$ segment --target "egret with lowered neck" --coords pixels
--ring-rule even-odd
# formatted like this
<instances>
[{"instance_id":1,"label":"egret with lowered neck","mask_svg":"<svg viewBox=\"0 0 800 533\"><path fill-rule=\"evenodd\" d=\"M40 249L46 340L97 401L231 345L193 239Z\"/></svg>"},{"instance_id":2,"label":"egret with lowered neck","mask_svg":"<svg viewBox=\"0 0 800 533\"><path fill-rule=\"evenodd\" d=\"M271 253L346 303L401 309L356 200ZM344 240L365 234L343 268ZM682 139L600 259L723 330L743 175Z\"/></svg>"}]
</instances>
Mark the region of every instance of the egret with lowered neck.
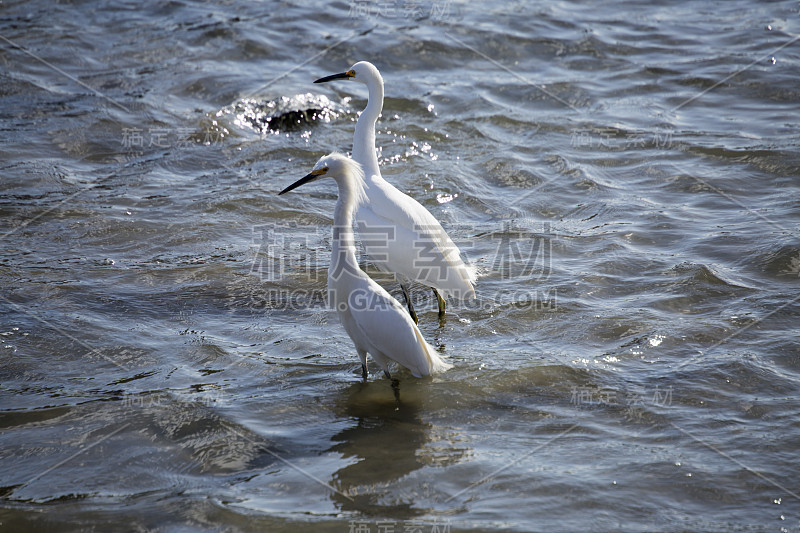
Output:
<instances>
[{"instance_id":1,"label":"egret with lowered neck","mask_svg":"<svg viewBox=\"0 0 800 533\"><path fill-rule=\"evenodd\" d=\"M284 189L279 195L284 194L300 186L324 177L331 177L336 181L339 193L334 213L334 224L331 251L331 261L328 272L328 302L337 311L340 321L355 345L362 364L362 376L367 378L367 352L380 365L386 376L390 378L389 363L393 361L405 367L417 378L449 369L452 365L444 361L439 353L425 341L416 325L405 311L400 303L361 270L357 262L352 225L355 206L363 200L365 192L364 175L360 165L342 154L333 153L320 159L309 174Z\"/></svg>"},{"instance_id":2,"label":"egret with lowered neck","mask_svg":"<svg viewBox=\"0 0 800 533\"><path fill-rule=\"evenodd\" d=\"M367 106L358 119L355 129L352 154L354 160L362 166L364 171L364 196L356 206L356 222L366 254L379 269L398 274L410 314L414 322L418 322L408 290L407 281L411 280L431 287L437 299L440 321L444 316L446 304L439 291L449 298L465 299L474 296L474 271L465 265L456 246L433 215L418 202L389 183L382 177L378 163L375 141L375 124L383 108L384 92L383 80L377 68L369 62L362 61L355 64L347 71L318 79L315 84L342 79L366 83L369 93Z\"/></svg>"}]
</instances>

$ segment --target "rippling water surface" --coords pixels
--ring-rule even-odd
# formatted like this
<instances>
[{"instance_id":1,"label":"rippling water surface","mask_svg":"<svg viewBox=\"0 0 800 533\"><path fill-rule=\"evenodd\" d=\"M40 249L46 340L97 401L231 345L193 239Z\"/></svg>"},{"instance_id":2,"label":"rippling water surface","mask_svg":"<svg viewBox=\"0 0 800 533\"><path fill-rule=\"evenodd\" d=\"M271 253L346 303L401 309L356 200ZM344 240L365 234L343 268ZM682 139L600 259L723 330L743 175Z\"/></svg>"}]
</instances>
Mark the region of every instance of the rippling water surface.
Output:
<instances>
[{"instance_id":1,"label":"rippling water surface","mask_svg":"<svg viewBox=\"0 0 800 533\"><path fill-rule=\"evenodd\" d=\"M797 2L689 1L656 7L647 2L412 2L258 3L237 1L213 3L9 2L0 7L0 529L11 531L532 531L800 531L800 329L800 136L800 46ZM351 341L324 302L335 187L325 181L279 198L275 193L309 171L320 154L351 149L354 122L366 102L366 87L355 83L312 84L320 76L343 71L360 59L378 65L386 81L386 101L377 136L384 176L436 214L479 274L477 301L453 302L442 324L426 289L415 290L422 334L456 365L443 375L419 380L399 370L397 392L374 366L364 382ZM396 295L396 283L376 275Z\"/></svg>"}]
</instances>

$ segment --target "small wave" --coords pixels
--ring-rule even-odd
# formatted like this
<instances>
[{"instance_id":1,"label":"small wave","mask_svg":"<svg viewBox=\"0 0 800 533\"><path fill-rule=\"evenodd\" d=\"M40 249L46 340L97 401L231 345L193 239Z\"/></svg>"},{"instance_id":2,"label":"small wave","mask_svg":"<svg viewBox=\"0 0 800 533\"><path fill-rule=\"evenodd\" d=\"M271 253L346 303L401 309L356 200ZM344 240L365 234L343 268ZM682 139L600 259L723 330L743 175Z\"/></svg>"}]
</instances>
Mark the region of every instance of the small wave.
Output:
<instances>
[{"instance_id":1,"label":"small wave","mask_svg":"<svg viewBox=\"0 0 800 533\"><path fill-rule=\"evenodd\" d=\"M783 246L777 250L772 251L764 256L760 261L764 272L772 276L781 277L785 277L790 279L795 277L800 278L800 249L794 246Z\"/></svg>"}]
</instances>

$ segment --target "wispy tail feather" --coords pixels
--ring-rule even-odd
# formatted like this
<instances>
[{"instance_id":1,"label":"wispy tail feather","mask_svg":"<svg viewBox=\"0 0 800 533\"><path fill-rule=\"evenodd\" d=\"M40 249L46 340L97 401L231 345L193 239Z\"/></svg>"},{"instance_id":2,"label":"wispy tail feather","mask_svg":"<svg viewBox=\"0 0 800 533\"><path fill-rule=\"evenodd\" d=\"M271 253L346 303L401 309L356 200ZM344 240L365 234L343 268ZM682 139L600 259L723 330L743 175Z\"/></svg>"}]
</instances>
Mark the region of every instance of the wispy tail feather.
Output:
<instances>
[{"instance_id":1,"label":"wispy tail feather","mask_svg":"<svg viewBox=\"0 0 800 533\"><path fill-rule=\"evenodd\" d=\"M432 347L428 344L428 354L431 364L431 374L443 372L453 367L452 364L445 361L443 356Z\"/></svg>"},{"instance_id":2,"label":"wispy tail feather","mask_svg":"<svg viewBox=\"0 0 800 533\"><path fill-rule=\"evenodd\" d=\"M453 367L453 365L445 361L443 357L438 351L425 341L418 329L415 326L415 333L419 342L425 353L428 365L428 369L423 369L422 375L429 375L445 371Z\"/></svg>"}]
</instances>

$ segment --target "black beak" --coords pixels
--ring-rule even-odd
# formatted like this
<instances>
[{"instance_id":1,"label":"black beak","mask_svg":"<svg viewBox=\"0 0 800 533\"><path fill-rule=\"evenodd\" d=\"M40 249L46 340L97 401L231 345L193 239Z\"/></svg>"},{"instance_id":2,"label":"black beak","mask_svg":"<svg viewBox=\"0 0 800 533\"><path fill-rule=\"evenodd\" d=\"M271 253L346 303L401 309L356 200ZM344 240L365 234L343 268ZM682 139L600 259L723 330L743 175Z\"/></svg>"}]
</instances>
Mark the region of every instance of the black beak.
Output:
<instances>
[{"instance_id":1,"label":"black beak","mask_svg":"<svg viewBox=\"0 0 800 533\"><path fill-rule=\"evenodd\" d=\"M343 72L341 73L335 74L323 77L318 79L313 82L315 83L323 83L339 79L348 79L352 76L347 72Z\"/></svg>"},{"instance_id":2,"label":"black beak","mask_svg":"<svg viewBox=\"0 0 800 533\"><path fill-rule=\"evenodd\" d=\"M313 172L308 174L294 183L290 185L280 192L278 195L282 195L294 189L312 181L317 178L319 178L322 174Z\"/></svg>"}]
</instances>

